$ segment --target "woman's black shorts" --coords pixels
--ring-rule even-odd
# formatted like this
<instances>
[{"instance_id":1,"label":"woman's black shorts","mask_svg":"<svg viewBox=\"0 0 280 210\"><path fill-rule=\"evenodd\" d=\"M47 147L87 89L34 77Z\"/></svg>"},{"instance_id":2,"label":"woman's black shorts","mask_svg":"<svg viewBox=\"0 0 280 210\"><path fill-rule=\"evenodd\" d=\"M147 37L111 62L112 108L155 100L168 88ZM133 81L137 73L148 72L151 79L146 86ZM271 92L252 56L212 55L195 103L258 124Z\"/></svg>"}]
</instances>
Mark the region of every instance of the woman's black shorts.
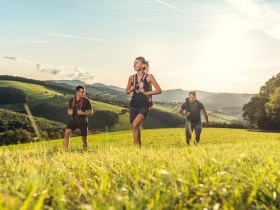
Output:
<instances>
[{"instance_id":1,"label":"woman's black shorts","mask_svg":"<svg viewBox=\"0 0 280 210\"><path fill-rule=\"evenodd\" d=\"M151 108L145 107L140 108L130 107L130 123L132 124L138 114L141 114L146 118L149 113L150 109Z\"/></svg>"}]
</instances>

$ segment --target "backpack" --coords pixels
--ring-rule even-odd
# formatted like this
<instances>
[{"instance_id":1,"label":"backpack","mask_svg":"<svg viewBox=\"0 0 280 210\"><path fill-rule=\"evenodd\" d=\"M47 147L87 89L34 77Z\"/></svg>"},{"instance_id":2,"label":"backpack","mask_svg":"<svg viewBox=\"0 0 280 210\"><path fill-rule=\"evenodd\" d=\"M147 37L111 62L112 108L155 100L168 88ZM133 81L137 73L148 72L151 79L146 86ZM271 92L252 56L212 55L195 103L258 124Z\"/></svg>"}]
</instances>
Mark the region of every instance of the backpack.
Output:
<instances>
[{"instance_id":1,"label":"backpack","mask_svg":"<svg viewBox=\"0 0 280 210\"><path fill-rule=\"evenodd\" d=\"M137 74L134 74L133 77L133 86L136 91L136 86L138 85L138 88L143 88L144 86L144 81L146 78L148 74L147 73L143 73L145 74L143 75L140 82L139 83L139 84L136 84L137 80ZM148 95L150 96L147 96L149 103L149 107L153 106L153 104L152 95ZM140 85L141 83L141 87ZM138 92L137 90L136 92Z\"/></svg>"}]
</instances>

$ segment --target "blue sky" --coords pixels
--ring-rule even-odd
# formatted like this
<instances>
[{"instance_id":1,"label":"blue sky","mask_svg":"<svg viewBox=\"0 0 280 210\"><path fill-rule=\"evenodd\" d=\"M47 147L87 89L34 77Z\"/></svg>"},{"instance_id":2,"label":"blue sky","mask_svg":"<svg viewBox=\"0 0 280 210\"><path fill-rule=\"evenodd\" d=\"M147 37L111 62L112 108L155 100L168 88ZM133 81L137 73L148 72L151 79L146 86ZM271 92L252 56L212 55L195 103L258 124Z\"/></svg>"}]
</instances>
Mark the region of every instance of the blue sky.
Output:
<instances>
[{"instance_id":1,"label":"blue sky","mask_svg":"<svg viewBox=\"0 0 280 210\"><path fill-rule=\"evenodd\" d=\"M211 1L203 0L144 0L140 1L128 0L25 0L1 1L0 14L0 25L1 29L0 38L0 73L42 80L51 79L80 79L88 83L100 82L105 84L125 87L129 76L133 73L133 62L136 57L143 56L150 61L151 71L163 89L170 89L181 88L185 90L201 90L213 92L257 93L259 89L267 80L280 71L280 5L279 1L241 0L215 0Z\"/></svg>"}]
</instances>

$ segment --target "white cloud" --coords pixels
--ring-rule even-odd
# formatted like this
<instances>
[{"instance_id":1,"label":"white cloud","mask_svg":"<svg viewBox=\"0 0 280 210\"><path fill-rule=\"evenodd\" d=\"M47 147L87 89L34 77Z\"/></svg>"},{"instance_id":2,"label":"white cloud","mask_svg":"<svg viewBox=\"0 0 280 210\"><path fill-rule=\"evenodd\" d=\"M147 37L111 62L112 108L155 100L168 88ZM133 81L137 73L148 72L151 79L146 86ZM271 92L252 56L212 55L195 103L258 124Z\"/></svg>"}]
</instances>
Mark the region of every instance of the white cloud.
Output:
<instances>
[{"instance_id":1,"label":"white cloud","mask_svg":"<svg viewBox=\"0 0 280 210\"><path fill-rule=\"evenodd\" d=\"M16 61L18 59L15 57L5 56L1 58L8 59Z\"/></svg>"},{"instance_id":2,"label":"white cloud","mask_svg":"<svg viewBox=\"0 0 280 210\"><path fill-rule=\"evenodd\" d=\"M184 12L184 11L169 4L165 2L160 0L155 0L161 4L165 5L165 6L174 10L178 12L182 12L180 13Z\"/></svg>"},{"instance_id":3,"label":"white cloud","mask_svg":"<svg viewBox=\"0 0 280 210\"><path fill-rule=\"evenodd\" d=\"M14 42L19 43L36 43L34 44L39 43L37 44L44 43L49 43L49 41L41 40L14 40Z\"/></svg>"},{"instance_id":4,"label":"white cloud","mask_svg":"<svg viewBox=\"0 0 280 210\"><path fill-rule=\"evenodd\" d=\"M70 79L76 80L80 80L87 83L93 83L93 81L95 77L90 73L82 69L77 67L63 66L56 66L44 64L41 63L28 60L19 57L5 56L1 58L7 59L25 64L29 66L34 66L37 71L54 75Z\"/></svg>"},{"instance_id":5,"label":"white cloud","mask_svg":"<svg viewBox=\"0 0 280 210\"><path fill-rule=\"evenodd\" d=\"M80 80L84 82L89 84L93 83L95 76L94 76L88 72L86 72L82 69L77 67L74 68L74 73L66 75L69 77L73 80Z\"/></svg>"},{"instance_id":6,"label":"white cloud","mask_svg":"<svg viewBox=\"0 0 280 210\"><path fill-rule=\"evenodd\" d=\"M280 14L267 3L263 2L264 1L250 0L226 0L227 4L228 3L239 12L243 15L244 18L248 21L246 25L249 29L254 30L260 30L264 32L270 36L271 37L276 39L280 39Z\"/></svg>"},{"instance_id":7,"label":"white cloud","mask_svg":"<svg viewBox=\"0 0 280 210\"><path fill-rule=\"evenodd\" d=\"M46 33L46 35L58 37L73 39L85 40L89 41L100 42L105 42L109 41L105 39L95 38L84 37L71 35L65 34L52 33L50 32L51 33Z\"/></svg>"},{"instance_id":8,"label":"white cloud","mask_svg":"<svg viewBox=\"0 0 280 210\"><path fill-rule=\"evenodd\" d=\"M49 73L55 75L59 74L61 71L61 69L59 68L49 66L40 64L38 63L35 64L37 70L41 72Z\"/></svg>"},{"instance_id":9,"label":"white cloud","mask_svg":"<svg viewBox=\"0 0 280 210\"><path fill-rule=\"evenodd\" d=\"M37 70L41 72L48 73L55 75L59 74L61 71L61 69L56 67L48 66L50 65L43 64L36 62L28 60L18 57L5 56L1 58L8 59L19 62L29 65L34 66L36 69Z\"/></svg>"}]
</instances>

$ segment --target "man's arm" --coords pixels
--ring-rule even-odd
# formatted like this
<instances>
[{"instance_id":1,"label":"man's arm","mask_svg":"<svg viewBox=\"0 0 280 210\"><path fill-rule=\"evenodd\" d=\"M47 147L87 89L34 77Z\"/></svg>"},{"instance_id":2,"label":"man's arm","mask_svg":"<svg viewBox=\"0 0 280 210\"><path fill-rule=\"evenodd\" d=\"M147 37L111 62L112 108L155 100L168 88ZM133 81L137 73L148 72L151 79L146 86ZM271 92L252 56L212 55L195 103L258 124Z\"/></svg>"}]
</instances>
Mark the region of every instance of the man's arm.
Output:
<instances>
[{"instance_id":1,"label":"man's arm","mask_svg":"<svg viewBox=\"0 0 280 210\"><path fill-rule=\"evenodd\" d=\"M77 114L79 115L83 115L87 117L93 115L93 111L90 101L88 99L84 99L86 100L85 103L86 103L85 106L86 111L83 111L80 109L77 110Z\"/></svg>"},{"instance_id":2,"label":"man's arm","mask_svg":"<svg viewBox=\"0 0 280 210\"><path fill-rule=\"evenodd\" d=\"M190 112L188 104L185 102L181 105L180 109L178 113L185 117L190 116Z\"/></svg>"},{"instance_id":3,"label":"man's arm","mask_svg":"<svg viewBox=\"0 0 280 210\"><path fill-rule=\"evenodd\" d=\"M72 103L73 101L72 100L74 100L74 98L71 100L71 98L68 102L68 107L67 111L68 115L72 116L73 114L73 109L70 107L72 107Z\"/></svg>"},{"instance_id":4,"label":"man's arm","mask_svg":"<svg viewBox=\"0 0 280 210\"><path fill-rule=\"evenodd\" d=\"M185 113L184 111L181 107L178 113L181 114L181 115L186 117L187 115L186 111Z\"/></svg>"},{"instance_id":5,"label":"man's arm","mask_svg":"<svg viewBox=\"0 0 280 210\"><path fill-rule=\"evenodd\" d=\"M178 113L185 117L190 116L190 112L186 110L181 107Z\"/></svg>"},{"instance_id":6,"label":"man's arm","mask_svg":"<svg viewBox=\"0 0 280 210\"><path fill-rule=\"evenodd\" d=\"M73 109L69 108L68 107L67 113L68 111L68 115L72 116L73 114Z\"/></svg>"},{"instance_id":7,"label":"man's arm","mask_svg":"<svg viewBox=\"0 0 280 210\"><path fill-rule=\"evenodd\" d=\"M90 109L84 112L80 109L78 111L77 109L77 114L80 115L89 116L93 115L93 109Z\"/></svg>"},{"instance_id":8,"label":"man's arm","mask_svg":"<svg viewBox=\"0 0 280 210\"><path fill-rule=\"evenodd\" d=\"M206 108L202 109L202 113L203 112L206 123L205 125L207 128L209 123L208 119L208 115L205 109Z\"/></svg>"}]
</instances>

